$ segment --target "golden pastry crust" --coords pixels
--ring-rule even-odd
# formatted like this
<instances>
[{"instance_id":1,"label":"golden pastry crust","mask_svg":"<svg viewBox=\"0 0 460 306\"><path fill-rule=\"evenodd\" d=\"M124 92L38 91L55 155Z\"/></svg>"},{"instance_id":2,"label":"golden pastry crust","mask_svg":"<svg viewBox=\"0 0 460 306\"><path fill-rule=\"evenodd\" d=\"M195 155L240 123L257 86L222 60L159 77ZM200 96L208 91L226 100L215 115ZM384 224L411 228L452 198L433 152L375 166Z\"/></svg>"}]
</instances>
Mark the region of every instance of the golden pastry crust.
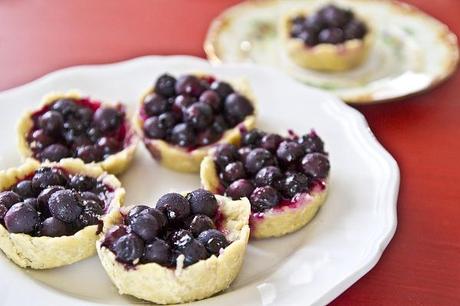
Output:
<instances>
[{"instance_id":1,"label":"golden pastry crust","mask_svg":"<svg viewBox=\"0 0 460 306\"><path fill-rule=\"evenodd\" d=\"M192 173L198 173L200 168L200 163L207 154L210 149L221 143L230 143L235 144L239 143L241 136L240 130L250 130L255 127L257 110L256 101L249 84L247 80L243 79L228 81L236 91L247 97L254 107L254 114L246 117L245 120L233 128L228 130L224 133L219 141L210 145L201 147L191 151L171 144L163 140L155 139L150 139L145 137L142 126L143 122L139 115L142 104L145 98L148 94L152 93L152 89L147 90L142 96L139 109L134 120L134 127L143 140L146 147L154 158L161 164L166 167L176 171Z\"/></svg>"},{"instance_id":2,"label":"golden pastry crust","mask_svg":"<svg viewBox=\"0 0 460 306\"><path fill-rule=\"evenodd\" d=\"M95 253L95 243L97 239L98 225L87 226L71 236L51 237L35 237L25 234L9 233L4 226L0 224L0 249L15 263L19 266L24 268L29 267L35 269L45 269L58 267L76 262L91 256ZM0 190L4 190L19 181L23 179L42 166L57 166L65 170L69 173L75 173L82 174L102 179L104 183L110 186L114 189L114 195L109 205L107 214L114 210L118 210L124 199L125 191L116 177L108 174L100 167L95 165L85 165L80 159L64 159L57 163L52 163L46 162L41 164L33 159L27 159L25 163L19 167L9 169L4 171L0 171Z\"/></svg>"},{"instance_id":3,"label":"golden pastry crust","mask_svg":"<svg viewBox=\"0 0 460 306\"><path fill-rule=\"evenodd\" d=\"M129 135L130 139L130 143L124 147L121 151L111 155L102 161L90 163L95 164L101 167L106 171L113 174L119 174L126 170L134 156L138 141L136 135L133 130L131 135ZM25 158L35 158L27 140L27 136L33 125L32 117L33 111L29 111L24 113L20 119L17 126L18 144L18 149L21 155ZM44 96L41 103L41 107L48 105L61 98L80 99L84 97L77 91L72 90L65 93L57 92L50 93ZM129 125L128 115L125 119Z\"/></svg>"},{"instance_id":4,"label":"golden pastry crust","mask_svg":"<svg viewBox=\"0 0 460 306\"><path fill-rule=\"evenodd\" d=\"M296 205L277 208L273 208L262 213L251 213L250 220L251 234L251 238L259 239L271 237L279 237L298 230L312 220L321 206L325 202L327 195L327 180L325 180L325 189L315 190L309 194L301 194ZM214 162L211 156L206 156L201 164L200 177L203 188L214 193L221 193L219 180Z\"/></svg>"},{"instance_id":5,"label":"golden pastry crust","mask_svg":"<svg viewBox=\"0 0 460 306\"><path fill-rule=\"evenodd\" d=\"M133 269L128 269L116 260L114 254L106 248L101 246L102 239L97 242L97 251L102 264L112 281L118 289L120 294L127 294L159 304L183 303L203 299L227 288L237 276L241 268L250 232L248 222L250 211L250 205L247 199L236 201L220 196L216 196L219 204L219 208L224 217L223 226L223 232L228 240L233 242L217 257L214 255L185 268L182 267L183 255L179 256L176 269L167 268L154 263L136 265ZM122 217L120 213L112 213L108 223L119 224Z\"/></svg>"},{"instance_id":6,"label":"golden pastry crust","mask_svg":"<svg viewBox=\"0 0 460 306\"><path fill-rule=\"evenodd\" d=\"M289 58L295 63L301 67L309 69L334 72L335 71L343 71L351 69L361 64L366 59L373 44L375 34L369 22L360 16L356 16L362 21L366 24L368 30L363 39L356 39L348 40L343 43L338 45L321 43L312 47L306 46L301 39L290 37L291 21L293 17L301 15L308 16L308 12L304 10L297 10L284 15L281 19L280 24L280 31L281 43L284 47Z\"/></svg>"}]
</instances>

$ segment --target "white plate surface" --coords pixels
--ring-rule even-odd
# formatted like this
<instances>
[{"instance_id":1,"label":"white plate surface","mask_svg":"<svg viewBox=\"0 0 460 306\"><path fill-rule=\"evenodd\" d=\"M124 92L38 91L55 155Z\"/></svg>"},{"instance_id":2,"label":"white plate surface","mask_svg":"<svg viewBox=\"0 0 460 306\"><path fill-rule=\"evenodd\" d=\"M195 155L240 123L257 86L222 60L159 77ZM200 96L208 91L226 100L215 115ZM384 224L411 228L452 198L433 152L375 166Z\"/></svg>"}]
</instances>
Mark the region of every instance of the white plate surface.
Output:
<instances>
[{"instance_id":1,"label":"white plate surface","mask_svg":"<svg viewBox=\"0 0 460 306\"><path fill-rule=\"evenodd\" d=\"M304 133L313 127L325 141L332 163L329 198L315 219L302 230L282 238L250 242L242 272L228 290L214 297L198 302L193 305L320 305L331 301L373 267L392 237L396 228L396 204L399 185L399 171L395 161L376 140L362 115L330 94L307 87L269 68L260 68L250 65L237 65L213 67L204 60L184 56L156 57L151 56L109 65L74 67L55 72L24 86L0 93L1 120L0 139L0 169L16 166L21 162L16 149L15 124L21 113L37 105L44 94L56 90L78 89L95 98L126 103L132 113L142 92L163 72L178 74L186 72L203 71L228 79L244 76L248 78L258 99L260 112L259 127L274 132L285 133L288 128ZM142 302L133 298L118 295L95 256L70 266L46 271L32 271L18 268L2 254L0 258L0 271L1 305L68 305L133 304ZM154 204L159 195L169 191L190 190L199 186L198 175L179 174L160 167L152 160L143 147L139 147L135 161L131 167L121 178L127 193L126 204Z\"/></svg>"}]
</instances>

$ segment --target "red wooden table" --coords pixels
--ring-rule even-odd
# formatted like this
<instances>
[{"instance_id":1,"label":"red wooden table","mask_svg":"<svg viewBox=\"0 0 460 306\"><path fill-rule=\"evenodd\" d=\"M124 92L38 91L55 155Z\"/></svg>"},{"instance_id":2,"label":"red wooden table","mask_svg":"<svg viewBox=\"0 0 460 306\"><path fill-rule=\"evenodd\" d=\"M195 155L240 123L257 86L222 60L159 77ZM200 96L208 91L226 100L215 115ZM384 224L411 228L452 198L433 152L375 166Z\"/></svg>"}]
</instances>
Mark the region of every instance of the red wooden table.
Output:
<instances>
[{"instance_id":1,"label":"red wooden table","mask_svg":"<svg viewBox=\"0 0 460 306\"><path fill-rule=\"evenodd\" d=\"M460 186L460 153L460 73L456 72L452 78L435 89L425 94L394 103L357 107L366 117L376 136L398 161L401 172L401 186L398 207L398 228L395 236L375 268L333 302L337 305L362 304L375 304L460 305ZM51 0L1 0L0 8L0 89L6 89L25 83L51 71L71 65L112 62L148 54L185 54L204 56L202 44L209 23L221 10L238 2L237 0L137 0L106 0L102 1L86 0L71 1ZM408 0L412 3L448 24L455 33L460 34L460 0Z\"/></svg>"}]
</instances>

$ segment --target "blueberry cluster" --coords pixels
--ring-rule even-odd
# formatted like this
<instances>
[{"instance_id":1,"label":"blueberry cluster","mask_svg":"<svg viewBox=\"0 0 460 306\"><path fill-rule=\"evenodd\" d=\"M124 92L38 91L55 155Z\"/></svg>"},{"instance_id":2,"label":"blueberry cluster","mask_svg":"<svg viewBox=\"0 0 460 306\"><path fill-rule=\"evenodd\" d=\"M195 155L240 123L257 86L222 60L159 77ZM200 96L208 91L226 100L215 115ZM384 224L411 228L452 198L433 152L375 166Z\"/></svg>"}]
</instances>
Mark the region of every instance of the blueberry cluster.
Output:
<instances>
[{"instance_id":1,"label":"blueberry cluster","mask_svg":"<svg viewBox=\"0 0 460 306\"><path fill-rule=\"evenodd\" d=\"M225 189L225 195L235 200L246 196L250 201L252 212L260 212L275 207L284 200L289 201L299 193L309 192L315 181L322 180L328 177L330 166L327 154L324 151L324 143L314 131L300 137L293 135L285 137L275 134L266 133L259 130L253 130L243 134L241 148L228 144L224 144L217 147L214 153L214 159L221 183Z\"/></svg>"},{"instance_id":2,"label":"blueberry cluster","mask_svg":"<svg viewBox=\"0 0 460 306\"><path fill-rule=\"evenodd\" d=\"M308 46L314 46L321 43L332 44L339 44L351 39L361 39L367 34L367 26L361 21L356 19L352 11L340 8L333 5L327 5L312 15L306 17L302 15L296 17L291 20L291 24L290 33L291 37L300 39Z\"/></svg>"},{"instance_id":3,"label":"blueberry cluster","mask_svg":"<svg viewBox=\"0 0 460 306\"><path fill-rule=\"evenodd\" d=\"M99 103L92 102L86 99L60 99L46 107L32 116L35 125L28 135L28 141L35 157L40 160L58 161L63 158L70 157L74 157L79 158L88 163L100 161L117 152L123 149L123 143L125 139L126 131L126 127L123 125L125 116L121 106L115 107L104 107L99 105Z\"/></svg>"},{"instance_id":4,"label":"blueberry cluster","mask_svg":"<svg viewBox=\"0 0 460 306\"><path fill-rule=\"evenodd\" d=\"M218 204L215 196L211 193L202 189L198 189L188 193L185 197L177 193L169 193L162 196L153 208L143 205L132 207L124 217L123 224L112 228L106 235L102 244L114 253L118 261L128 264L147 263L156 263L168 267L175 267L178 255L184 255L184 266L189 266L212 255L219 256L221 249L227 247L229 243L223 233L216 229L216 224L218 217Z\"/></svg>"},{"instance_id":5,"label":"blueberry cluster","mask_svg":"<svg viewBox=\"0 0 460 306\"><path fill-rule=\"evenodd\" d=\"M10 233L22 233L34 236L41 236L56 237L72 235L86 226L98 224L100 216L104 213L105 201L110 195L110 189L101 182L92 177L80 175L71 175L59 168L44 167L37 170L30 178L19 182L6 191L0 192L0 221Z\"/></svg>"},{"instance_id":6,"label":"blueberry cluster","mask_svg":"<svg viewBox=\"0 0 460 306\"><path fill-rule=\"evenodd\" d=\"M204 77L199 77L192 75L183 75L177 79L167 74L163 74L156 81L153 92L145 97L142 110L143 124L143 129L146 137L152 139L162 139L173 144L190 149L211 144L219 140L226 130L235 126L254 112L253 106L246 97L234 91L231 85L208 76Z\"/></svg>"}]
</instances>

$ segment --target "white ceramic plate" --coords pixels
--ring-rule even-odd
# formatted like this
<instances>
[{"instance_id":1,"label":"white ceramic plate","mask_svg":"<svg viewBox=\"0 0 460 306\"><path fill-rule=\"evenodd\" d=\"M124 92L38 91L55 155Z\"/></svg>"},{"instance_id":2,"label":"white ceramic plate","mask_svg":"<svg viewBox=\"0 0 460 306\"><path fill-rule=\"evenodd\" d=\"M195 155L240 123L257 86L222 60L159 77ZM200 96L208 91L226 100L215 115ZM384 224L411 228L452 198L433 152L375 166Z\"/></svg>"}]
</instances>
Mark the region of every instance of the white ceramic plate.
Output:
<instances>
[{"instance_id":1,"label":"white ceramic plate","mask_svg":"<svg viewBox=\"0 0 460 306\"><path fill-rule=\"evenodd\" d=\"M298 9L315 10L331 0L255 0L243 2L227 10L214 20L209 29L204 47L209 59L214 63L229 62L253 62L275 67L287 73L301 82L327 90L348 102L359 103L381 102L396 99L429 89L448 77L454 72L458 62L459 54L456 36L441 22L413 7L398 1L354 0L336 0L332 1L344 7L348 7L368 19L376 33L374 45L367 60L360 66L349 71L337 73L320 72L301 68L293 63L286 54L278 35L279 18L287 12Z\"/></svg>"},{"instance_id":2,"label":"white ceramic plate","mask_svg":"<svg viewBox=\"0 0 460 306\"><path fill-rule=\"evenodd\" d=\"M284 133L289 127L302 133L314 127L325 141L332 163L329 198L315 219L302 230L282 238L251 242L241 274L228 290L214 297L196 303L196 305L273 305L324 304L335 298L374 266L392 237L396 227L396 204L399 185L399 172L396 162L375 139L362 115L333 96L316 89L308 88L271 69L245 65L211 67L206 61L190 57L146 57L109 65L74 67L55 72L24 86L0 93L0 100L2 128L0 132L0 169L20 164L20 160L15 145L15 123L23 111L36 106L42 95L54 90L67 90L76 88L96 98L127 103L132 113L141 94L163 71L175 74L200 71L208 72L222 78L248 77L260 104L259 127L270 131ZM32 271L18 268L2 254L0 258L0 305L70 305L142 303L136 299L119 295L106 275L96 256L70 266L46 271ZM198 175L179 174L162 168L151 159L145 149L140 147L133 166L120 178L127 191L126 204L153 203L158 196L169 191L190 190L199 186Z\"/></svg>"}]
</instances>

